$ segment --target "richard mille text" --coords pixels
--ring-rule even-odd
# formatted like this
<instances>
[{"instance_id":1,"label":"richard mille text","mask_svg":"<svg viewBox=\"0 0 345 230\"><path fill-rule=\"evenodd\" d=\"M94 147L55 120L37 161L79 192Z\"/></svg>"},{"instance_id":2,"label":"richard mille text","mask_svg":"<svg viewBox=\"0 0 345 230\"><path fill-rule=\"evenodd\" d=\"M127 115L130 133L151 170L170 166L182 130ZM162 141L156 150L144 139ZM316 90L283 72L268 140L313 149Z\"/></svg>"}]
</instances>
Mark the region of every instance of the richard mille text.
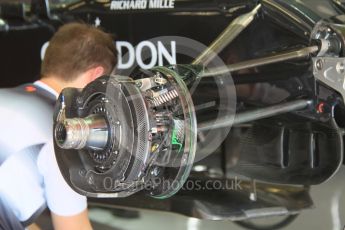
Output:
<instances>
[{"instance_id":1,"label":"richard mille text","mask_svg":"<svg viewBox=\"0 0 345 230\"><path fill-rule=\"evenodd\" d=\"M110 7L111 10L131 10L150 9L171 9L175 7L175 0L115 0L111 2Z\"/></svg>"}]
</instances>

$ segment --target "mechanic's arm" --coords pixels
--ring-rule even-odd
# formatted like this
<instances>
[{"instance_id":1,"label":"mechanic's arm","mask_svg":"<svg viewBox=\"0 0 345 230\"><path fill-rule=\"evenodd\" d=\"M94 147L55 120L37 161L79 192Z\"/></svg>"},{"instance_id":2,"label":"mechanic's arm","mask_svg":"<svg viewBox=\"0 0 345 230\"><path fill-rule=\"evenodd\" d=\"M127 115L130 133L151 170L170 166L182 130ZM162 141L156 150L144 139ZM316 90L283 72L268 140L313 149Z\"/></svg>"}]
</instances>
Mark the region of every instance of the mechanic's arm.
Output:
<instances>
[{"instance_id":1,"label":"mechanic's arm","mask_svg":"<svg viewBox=\"0 0 345 230\"><path fill-rule=\"evenodd\" d=\"M64 179L57 164L54 152L53 144L50 142L43 147L39 155L38 162L38 168L43 177L44 183L44 189L47 205L51 212L54 229L59 230L87 230L92 229L88 216L87 207L87 201L86 197L79 194L72 190Z\"/></svg>"},{"instance_id":2,"label":"mechanic's arm","mask_svg":"<svg viewBox=\"0 0 345 230\"><path fill-rule=\"evenodd\" d=\"M69 216L65 217L66 216L60 216L56 214L52 213L52 219L54 227L55 230L63 230L67 229L80 230L91 230L92 228L88 217L88 213L86 209L81 213L73 216Z\"/></svg>"}]
</instances>

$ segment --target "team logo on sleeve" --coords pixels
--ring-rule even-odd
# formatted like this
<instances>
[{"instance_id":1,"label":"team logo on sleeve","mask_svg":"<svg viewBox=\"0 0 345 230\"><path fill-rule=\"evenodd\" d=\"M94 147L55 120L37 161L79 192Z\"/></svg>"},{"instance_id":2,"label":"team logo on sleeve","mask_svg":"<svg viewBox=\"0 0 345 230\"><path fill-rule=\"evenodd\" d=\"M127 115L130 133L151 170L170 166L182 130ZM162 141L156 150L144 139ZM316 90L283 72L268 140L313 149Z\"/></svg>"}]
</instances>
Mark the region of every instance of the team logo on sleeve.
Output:
<instances>
[{"instance_id":1,"label":"team logo on sleeve","mask_svg":"<svg viewBox=\"0 0 345 230\"><path fill-rule=\"evenodd\" d=\"M25 89L25 91L30 93L35 92L36 92L37 88L36 90L36 87L32 86L26 86Z\"/></svg>"}]
</instances>

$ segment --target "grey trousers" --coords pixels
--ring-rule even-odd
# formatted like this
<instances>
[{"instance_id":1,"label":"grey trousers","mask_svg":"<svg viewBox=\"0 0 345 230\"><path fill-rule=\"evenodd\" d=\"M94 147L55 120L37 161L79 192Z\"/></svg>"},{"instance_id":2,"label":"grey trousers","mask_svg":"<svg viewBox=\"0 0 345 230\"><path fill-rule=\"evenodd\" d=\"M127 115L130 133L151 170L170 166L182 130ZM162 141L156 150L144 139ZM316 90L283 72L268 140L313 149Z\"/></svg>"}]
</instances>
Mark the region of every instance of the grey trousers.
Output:
<instances>
[{"instance_id":1,"label":"grey trousers","mask_svg":"<svg viewBox=\"0 0 345 230\"><path fill-rule=\"evenodd\" d=\"M12 211L6 205L0 198L0 230L24 230L24 228L22 224L17 218Z\"/></svg>"}]
</instances>

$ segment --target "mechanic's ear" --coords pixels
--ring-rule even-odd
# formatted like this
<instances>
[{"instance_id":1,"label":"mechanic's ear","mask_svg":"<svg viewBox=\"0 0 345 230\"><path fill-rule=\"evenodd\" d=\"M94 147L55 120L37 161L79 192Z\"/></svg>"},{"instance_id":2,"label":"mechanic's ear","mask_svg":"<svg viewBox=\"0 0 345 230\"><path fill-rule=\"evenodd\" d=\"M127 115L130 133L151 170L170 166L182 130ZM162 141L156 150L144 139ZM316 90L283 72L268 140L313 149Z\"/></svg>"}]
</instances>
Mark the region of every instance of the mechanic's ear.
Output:
<instances>
[{"instance_id":1,"label":"mechanic's ear","mask_svg":"<svg viewBox=\"0 0 345 230\"><path fill-rule=\"evenodd\" d=\"M91 68L90 75L90 76L91 79L89 80L93 81L97 79L99 77L103 76L105 71L104 68L105 67L99 66L96 67L92 69Z\"/></svg>"}]
</instances>

